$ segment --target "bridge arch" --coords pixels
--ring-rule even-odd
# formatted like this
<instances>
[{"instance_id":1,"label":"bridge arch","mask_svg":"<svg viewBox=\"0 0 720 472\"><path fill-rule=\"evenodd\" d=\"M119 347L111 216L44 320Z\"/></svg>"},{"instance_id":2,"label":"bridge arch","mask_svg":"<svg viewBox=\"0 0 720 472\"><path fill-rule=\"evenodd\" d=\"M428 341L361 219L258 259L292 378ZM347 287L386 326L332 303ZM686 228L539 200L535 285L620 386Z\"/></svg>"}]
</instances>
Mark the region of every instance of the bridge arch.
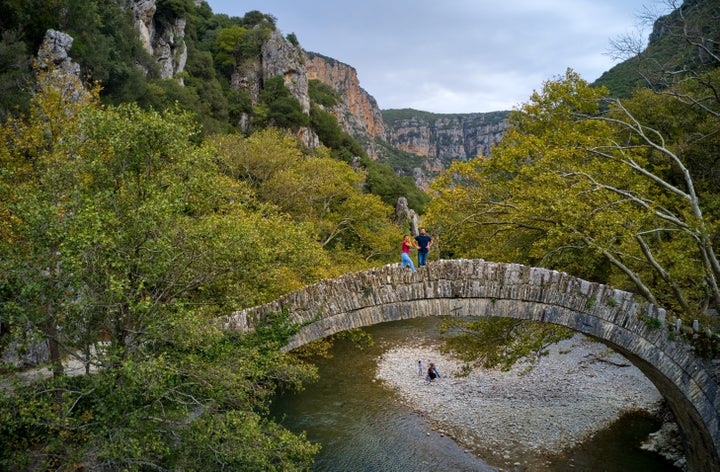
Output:
<instances>
[{"instance_id":1,"label":"bridge arch","mask_svg":"<svg viewBox=\"0 0 720 472\"><path fill-rule=\"evenodd\" d=\"M474 316L501 316L557 324L585 334L615 349L641 370L656 386L673 412L681 430L690 470L699 472L720 471L720 398L717 381L711 362L698 358L684 341L671 339L663 308L638 300L630 293L601 284L586 281L561 272L515 264L496 263L479 260L444 260L429 263L414 273L395 264L322 281L263 305L236 312L223 320L225 328L247 331L262 323L265 315L286 310L302 327L284 349L288 351L321 338L346 330L391 321L437 315ZM655 327L647 319L658 319L662 326Z\"/></svg>"}]
</instances>

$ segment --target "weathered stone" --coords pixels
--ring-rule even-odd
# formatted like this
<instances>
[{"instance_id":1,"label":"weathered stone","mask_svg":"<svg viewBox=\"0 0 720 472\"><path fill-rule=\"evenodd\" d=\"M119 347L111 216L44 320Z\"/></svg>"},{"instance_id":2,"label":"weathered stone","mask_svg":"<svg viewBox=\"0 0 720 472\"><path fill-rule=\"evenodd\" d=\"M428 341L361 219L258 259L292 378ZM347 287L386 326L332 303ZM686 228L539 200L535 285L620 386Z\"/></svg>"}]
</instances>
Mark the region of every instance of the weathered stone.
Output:
<instances>
[{"instance_id":1,"label":"weathered stone","mask_svg":"<svg viewBox=\"0 0 720 472\"><path fill-rule=\"evenodd\" d=\"M62 94L65 99L76 102L87 99L91 96L84 87L82 82L80 65L72 61L69 53L74 40L69 34L50 29L46 33L37 55L39 68L48 74L39 74L39 86L56 89Z\"/></svg>"},{"instance_id":2,"label":"weathered stone","mask_svg":"<svg viewBox=\"0 0 720 472\"><path fill-rule=\"evenodd\" d=\"M367 136L371 139L362 141L374 142L374 138L383 138L385 134L385 128L381 113L375 99L360 86L358 77L355 68L334 59L313 53L308 53L307 71L309 79L319 80L337 90L340 96L340 103L331 109L326 110L335 116L343 130L354 136ZM378 157L370 144L366 149L372 158Z\"/></svg>"},{"instance_id":3,"label":"weathered stone","mask_svg":"<svg viewBox=\"0 0 720 472\"><path fill-rule=\"evenodd\" d=\"M126 0L125 6L134 14L135 26L139 34L144 49L156 59L161 79L177 78L182 85L182 75L187 59L187 48L184 39L186 22L186 18L174 18L169 20L162 18L158 18L155 14L157 10L156 0Z\"/></svg>"}]
</instances>

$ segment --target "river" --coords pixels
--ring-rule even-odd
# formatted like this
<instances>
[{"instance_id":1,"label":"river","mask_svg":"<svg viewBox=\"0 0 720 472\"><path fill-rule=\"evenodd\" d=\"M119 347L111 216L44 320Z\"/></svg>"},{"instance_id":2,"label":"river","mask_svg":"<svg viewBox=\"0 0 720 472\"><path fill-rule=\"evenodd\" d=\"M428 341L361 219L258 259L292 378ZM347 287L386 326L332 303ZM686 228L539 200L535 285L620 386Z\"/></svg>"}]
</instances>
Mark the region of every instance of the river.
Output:
<instances>
[{"instance_id":1,"label":"river","mask_svg":"<svg viewBox=\"0 0 720 472\"><path fill-rule=\"evenodd\" d=\"M439 318L431 317L380 324L368 328L376 343L366 350L359 350L348 341L338 341L331 351L333 358L317 360L320 380L299 393L280 395L273 404L272 413L279 422L294 432L306 432L309 440L323 445L312 470L323 471L489 471L497 470L469 452L450 438L437 433L424 418L395 399L393 392L374 381L376 360L383 352L410 339L439 339ZM533 469L551 472L564 472L568 470L614 472L675 472L679 470L659 457L639 449L639 442L660 426L653 418L642 414L627 415L591 440L559 457L554 457Z\"/></svg>"}]
</instances>

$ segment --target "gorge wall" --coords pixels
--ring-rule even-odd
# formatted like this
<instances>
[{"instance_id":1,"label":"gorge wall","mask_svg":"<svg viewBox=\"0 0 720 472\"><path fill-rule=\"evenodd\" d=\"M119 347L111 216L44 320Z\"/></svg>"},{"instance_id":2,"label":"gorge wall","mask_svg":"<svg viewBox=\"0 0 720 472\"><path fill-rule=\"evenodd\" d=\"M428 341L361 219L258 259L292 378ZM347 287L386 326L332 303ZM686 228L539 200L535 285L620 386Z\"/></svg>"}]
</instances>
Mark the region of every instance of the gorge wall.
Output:
<instances>
[{"instance_id":1,"label":"gorge wall","mask_svg":"<svg viewBox=\"0 0 720 472\"><path fill-rule=\"evenodd\" d=\"M475 157L479 154L487 156L491 147L499 141L507 126L506 119L508 112L477 113L465 114L433 114L410 110L388 110L383 112L386 128L385 140L398 149L420 156L426 156L428 160L429 170L436 171L444 169L454 160L465 161Z\"/></svg>"},{"instance_id":2,"label":"gorge wall","mask_svg":"<svg viewBox=\"0 0 720 472\"><path fill-rule=\"evenodd\" d=\"M363 136L373 139L377 138L384 139L385 135L385 127L382 115L375 99L360 86L358 77L355 68L331 58L314 53L308 52L307 70L309 79L316 79L330 86L337 91L341 98L341 102L333 110L327 110L334 114L345 131L354 136Z\"/></svg>"},{"instance_id":3,"label":"gorge wall","mask_svg":"<svg viewBox=\"0 0 720 472\"><path fill-rule=\"evenodd\" d=\"M366 91L360 87L356 69L332 58L308 52L308 79L316 79L331 87L339 93L342 101L330 111L338 120L344 131L356 138L365 148L372 159L387 157L387 147L379 145L378 141L385 142L392 148L420 157L422 175L436 173L444 169L454 160L467 160L480 154L487 155L491 146L498 142L507 126L506 119L508 112L475 113L469 114L436 114L409 109L399 110L380 110L375 99Z\"/></svg>"}]
</instances>

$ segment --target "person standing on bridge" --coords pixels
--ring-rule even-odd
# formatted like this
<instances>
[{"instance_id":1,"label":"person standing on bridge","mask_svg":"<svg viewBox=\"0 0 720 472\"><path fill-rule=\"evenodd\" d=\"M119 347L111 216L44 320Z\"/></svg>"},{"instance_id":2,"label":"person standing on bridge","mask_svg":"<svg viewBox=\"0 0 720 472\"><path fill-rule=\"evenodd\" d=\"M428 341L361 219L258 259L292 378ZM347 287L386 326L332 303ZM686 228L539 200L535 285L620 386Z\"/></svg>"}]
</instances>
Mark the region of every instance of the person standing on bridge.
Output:
<instances>
[{"instance_id":1,"label":"person standing on bridge","mask_svg":"<svg viewBox=\"0 0 720 472\"><path fill-rule=\"evenodd\" d=\"M411 240L409 235L405 235L402 244L402 256L401 254L402 267L409 267L415 273L415 268L411 258L409 257L410 250L414 245Z\"/></svg>"},{"instance_id":2,"label":"person standing on bridge","mask_svg":"<svg viewBox=\"0 0 720 472\"><path fill-rule=\"evenodd\" d=\"M425 266L426 264L427 255L434 242L431 236L429 236L424 228L421 228L419 235L415 237L415 246L418 250L418 267Z\"/></svg>"}]
</instances>

